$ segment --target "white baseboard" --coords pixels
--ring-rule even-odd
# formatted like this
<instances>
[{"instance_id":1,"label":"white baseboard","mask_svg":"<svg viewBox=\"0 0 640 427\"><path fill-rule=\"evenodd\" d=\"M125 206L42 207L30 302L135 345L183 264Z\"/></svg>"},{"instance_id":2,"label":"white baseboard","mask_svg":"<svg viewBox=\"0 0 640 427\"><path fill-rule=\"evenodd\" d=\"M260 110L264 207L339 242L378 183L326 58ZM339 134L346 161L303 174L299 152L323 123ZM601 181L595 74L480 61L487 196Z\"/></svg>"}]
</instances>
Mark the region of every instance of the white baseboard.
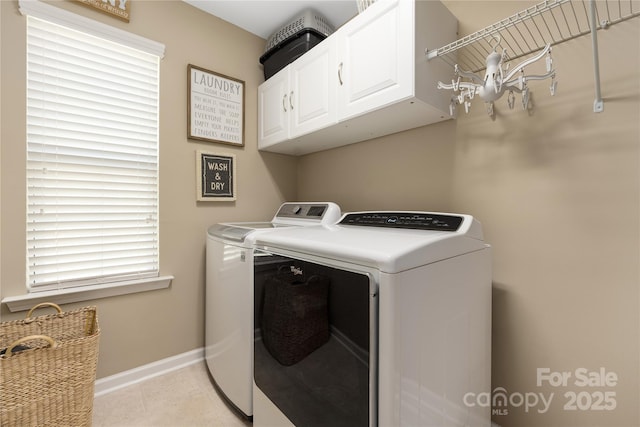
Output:
<instances>
[{"instance_id":1,"label":"white baseboard","mask_svg":"<svg viewBox=\"0 0 640 427\"><path fill-rule=\"evenodd\" d=\"M201 348L164 359L126 371L96 380L95 385L95 397L103 395L131 385L139 383L157 376L165 374L185 367L200 362L204 360L204 348Z\"/></svg>"}]
</instances>

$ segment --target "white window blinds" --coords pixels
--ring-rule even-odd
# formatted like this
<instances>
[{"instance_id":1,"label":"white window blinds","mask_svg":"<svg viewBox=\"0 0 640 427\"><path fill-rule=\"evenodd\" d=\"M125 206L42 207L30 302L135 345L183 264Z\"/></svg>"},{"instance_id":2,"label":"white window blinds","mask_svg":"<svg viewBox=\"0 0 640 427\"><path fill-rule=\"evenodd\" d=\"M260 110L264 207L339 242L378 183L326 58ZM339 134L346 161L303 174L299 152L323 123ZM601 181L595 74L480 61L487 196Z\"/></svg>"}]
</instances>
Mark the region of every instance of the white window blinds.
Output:
<instances>
[{"instance_id":1,"label":"white window blinds","mask_svg":"<svg viewBox=\"0 0 640 427\"><path fill-rule=\"evenodd\" d=\"M158 174L159 56L148 53L27 15L27 231L28 285L31 291L157 276L159 267L158 238Z\"/></svg>"}]
</instances>

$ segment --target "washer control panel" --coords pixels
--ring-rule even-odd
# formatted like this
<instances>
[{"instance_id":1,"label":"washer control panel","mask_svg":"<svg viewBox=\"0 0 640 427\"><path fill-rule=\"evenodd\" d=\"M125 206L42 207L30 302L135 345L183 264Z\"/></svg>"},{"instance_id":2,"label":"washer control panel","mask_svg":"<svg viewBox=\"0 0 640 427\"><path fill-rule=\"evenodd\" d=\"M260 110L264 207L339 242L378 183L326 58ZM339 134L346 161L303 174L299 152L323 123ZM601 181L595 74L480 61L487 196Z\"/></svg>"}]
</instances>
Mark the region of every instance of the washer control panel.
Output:
<instances>
[{"instance_id":1,"label":"washer control panel","mask_svg":"<svg viewBox=\"0 0 640 427\"><path fill-rule=\"evenodd\" d=\"M328 204L326 204L291 203L285 203L280 208L275 217L288 218L302 218L319 219L323 217L328 208Z\"/></svg>"},{"instance_id":2,"label":"washer control panel","mask_svg":"<svg viewBox=\"0 0 640 427\"><path fill-rule=\"evenodd\" d=\"M339 224L346 225L414 229L423 230L452 231L457 231L462 223L464 218L461 216L423 212L358 212L346 214Z\"/></svg>"}]
</instances>

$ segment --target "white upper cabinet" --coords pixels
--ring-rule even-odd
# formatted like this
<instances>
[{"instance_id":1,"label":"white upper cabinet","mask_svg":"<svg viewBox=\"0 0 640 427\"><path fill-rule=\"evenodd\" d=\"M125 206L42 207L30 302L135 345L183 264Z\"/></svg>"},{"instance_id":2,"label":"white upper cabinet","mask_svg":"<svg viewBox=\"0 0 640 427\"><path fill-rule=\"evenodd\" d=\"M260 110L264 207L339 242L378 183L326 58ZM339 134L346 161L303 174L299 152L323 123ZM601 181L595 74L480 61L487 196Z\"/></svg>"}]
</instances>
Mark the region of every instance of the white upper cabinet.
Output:
<instances>
[{"instance_id":1,"label":"white upper cabinet","mask_svg":"<svg viewBox=\"0 0 640 427\"><path fill-rule=\"evenodd\" d=\"M290 66L290 76L291 92L289 98L293 102L289 105L292 118L290 138L299 136L335 123L337 115L337 111L334 107L336 101L337 83L337 73L335 73L336 51L333 39L324 41L302 56Z\"/></svg>"},{"instance_id":2,"label":"white upper cabinet","mask_svg":"<svg viewBox=\"0 0 640 427\"><path fill-rule=\"evenodd\" d=\"M331 35L264 83L258 88L259 104L259 149L288 154L301 155L361 141L449 119L449 93L437 90L437 80L450 81L453 69L442 60L426 60L425 49L439 47L457 39L457 20L439 1L378 0Z\"/></svg>"},{"instance_id":3,"label":"white upper cabinet","mask_svg":"<svg viewBox=\"0 0 640 427\"><path fill-rule=\"evenodd\" d=\"M328 126L336 122L337 111L334 107L338 80L335 72L335 63L336 51L331 42L326 40L260 85L258 89L259 121L259 147L263 149L282 141L297 137Z\"/></svg>"},{"instance_id":4,"label":"white upper cabinet","mask_svg":"<svg viewBox=\"0 0 640 427\"><path fill-rule=\"evenodd\" d=\"M413 69L414 40L413 1L397 1L381 2L367 11L366 19L354 19L346 23L340 30L338 37L339 62L338 66L339 82L339 115L341 119L347 119L409 97L413 95Z\"/></svg>"},{"instance_id":5,"label":"white upper cabinet","mask_svg":"<svg viewBox=\"0 0 640 427\"><path fill-rule=\"evenodd\" d=\"M289 138L289 67L286 67L260 85L258 89L258 132L259 148L265 148L272 144Z\"/></svg>"}]
</instances>

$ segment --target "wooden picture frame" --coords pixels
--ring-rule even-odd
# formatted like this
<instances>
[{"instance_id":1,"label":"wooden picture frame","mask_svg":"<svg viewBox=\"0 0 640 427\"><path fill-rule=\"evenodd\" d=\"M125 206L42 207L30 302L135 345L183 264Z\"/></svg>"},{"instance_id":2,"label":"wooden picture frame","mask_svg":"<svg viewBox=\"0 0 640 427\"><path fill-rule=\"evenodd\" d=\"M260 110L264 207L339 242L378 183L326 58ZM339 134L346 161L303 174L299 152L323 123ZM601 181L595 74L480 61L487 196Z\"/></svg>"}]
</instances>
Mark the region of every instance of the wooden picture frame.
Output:
<instances>
[{"instance_id":1,"label":"wooden picture frame","mask_svg":"<svg viewBox=\"0 0 640 427\"><path fill-rule=\"evenodd\" d=\"M236 181L236 157L232 154L221 154L198 150L196 153L196 171L197 201L235 201L237 196Z\"/></svg>"},{"instance_id":2,"label":"wooden picture frame","mask_svg":"<svg viewBox=\"0 0 640 427\"><path fill-rule=\"evenodd\" d=\"M131 0L115 0L111 1L99 0L75 0L76 2L95 9L103 13L117 18L128 23L130 22L130 18Z\"/></svg>"},{"instance_id":3,"label":"wooden picture frame","mask_svg":"<svg viewBox=\"0 0 640 427\"><path fill-rule=\"evenodd\" d=\"M214 72L194 65L188 64L188 71L187 138L209 142L214 142L244 147L245 113L244 109L245 92L244 87L246 82Z\"/></svg>"}]
</instances>

